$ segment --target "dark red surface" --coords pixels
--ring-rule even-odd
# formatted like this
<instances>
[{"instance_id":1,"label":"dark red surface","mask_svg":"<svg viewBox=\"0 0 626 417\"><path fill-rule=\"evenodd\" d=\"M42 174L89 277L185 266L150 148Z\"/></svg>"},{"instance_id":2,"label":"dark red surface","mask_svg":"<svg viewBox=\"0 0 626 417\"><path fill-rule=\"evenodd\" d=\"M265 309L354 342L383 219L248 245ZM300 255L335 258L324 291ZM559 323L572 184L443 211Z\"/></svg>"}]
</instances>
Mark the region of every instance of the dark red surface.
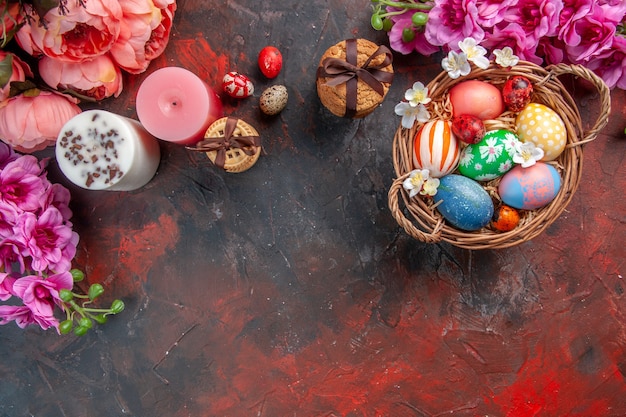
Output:
<instances>
[{"instance_id":1,"label":"dark red surface","mask_svg":"<svg viewBox=\"0 0 626 417\"><path fill-rule=\"evenodd\" d=\"M127 193L89 192L72 187L75 228L81 237L76 266L86 269L90 282L104 282L109 299L122 297L128 308L104 326L82 338L7 325L0 328L0 417L296 416L626 416L625 220L625 92L614 90L612 118L600 136L585 148L584 178L571 204L557 222L536 239L507 250L468 251L445 244L424 244L409 238L395 223L387 207L387 191L394 177L390 142L400 121L392 109L414 81L429 82L440 70L440 57L395 56L396 79L383 105L364 120L350 121L334 117L319 106L314 83L316 64L326 48L347 37L362 37L387 44L386 36L369 28L369 2L335 1L244 1L214 2L182 0L179 7L169 48L143 75L126 78L124 94L99 106L135 118L134 95L143 78L165 65L182 65L218 87L225 72L236 69L255 81L255 97L242 101L224 100L226 112L252 123L263 137L263 154L253 169L238 175L218 171L203 154L162 143L162 162L156 177L142 190ZM265 87L282 82L289 88L289 106L277 117L261 116L257 98ZM275 80L264 79L257 66L257 52L266 45L275 45L283 52L283 69ZM570 82L587 123L598 107L593 89ZM64 182L52 162L50 176Z\"/></svg>"}]
</instances>

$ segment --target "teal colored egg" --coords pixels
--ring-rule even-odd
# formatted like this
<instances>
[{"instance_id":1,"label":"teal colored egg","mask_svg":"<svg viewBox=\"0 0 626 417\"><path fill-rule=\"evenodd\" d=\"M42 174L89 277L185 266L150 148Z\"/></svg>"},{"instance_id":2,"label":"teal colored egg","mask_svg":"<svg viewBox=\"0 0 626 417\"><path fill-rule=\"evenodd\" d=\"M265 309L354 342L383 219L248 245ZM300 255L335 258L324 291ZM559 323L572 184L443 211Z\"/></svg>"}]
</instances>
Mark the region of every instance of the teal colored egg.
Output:
<instances>
[{"instance_id":1,"label":"teal colored egg","mask_svg":"<svg viewBox=\"0 0 626 417\"><path fill-rule=\"evenodd\" d=\"M488 181L500 177L513 168L513 157L515 153L515 146L519 141L518 137L511 131L501 129L487 132L481 141L475 144L470 144L462 151L458 168L460 173L465 176L480 181Z\"/></svg>"},{"instance_id":2,"label":"teal colored egg","mask_svg":"<svg viewBox=\"0 0 626 417\"><path fill-rule=\"evenodd\" d=\"M538 162L531 166L524 169L520 164L503 176L498 186L498 192L503 202L513 208L531 210L540 208L548 204L555 198L559 191L561 186L561 179L557 170L551 165L542 162Z\"/></svg>"},{"instance_id":3,"label":"teal colored egg","mask_svg":"<svg viewBox=\"0 0 626 417\"><path fill-rule=\"evenodd\" d=\"M440 184L434 197L435 204L440 202L437 208L447 222L456 227L463 230L472 231L477 230L487 225L491 220L494 210L494 206L490 196L482 187L480 184L473 180L464 176L454 174L450 174L440 179Z\"/></svg>"}]
</instances>

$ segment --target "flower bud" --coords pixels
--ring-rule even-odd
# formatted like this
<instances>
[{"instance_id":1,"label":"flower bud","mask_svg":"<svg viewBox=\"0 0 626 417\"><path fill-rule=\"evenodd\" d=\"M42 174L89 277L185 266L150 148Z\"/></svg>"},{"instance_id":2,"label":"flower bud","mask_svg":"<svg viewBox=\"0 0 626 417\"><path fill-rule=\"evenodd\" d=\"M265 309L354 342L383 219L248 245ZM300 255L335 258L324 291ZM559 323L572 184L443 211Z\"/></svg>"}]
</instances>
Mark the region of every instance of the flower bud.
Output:
<instances>
[{"instance_id":1,"label":"flower bud","mask_svg":"<svg viewBox=\"0 0 626 417\"><path fill-rule=\"evenodd\" d=\"M93 300L99 296L104 293L104 289L102 285L97 283L91 285L88 291L88 296L90 300Z\"/></svg>"},{"instance_id":2,"label":"flower bud","mask_svg":"<svg viewBox=\"0 0 626 417\"><path fill-rule=\"evenodd\" d=\"M59 292L59 297L62 301L67 302L71 301L73 298L73 294L70 290L66 289L61 289Z\"/></svg>"},{"instance_id":3,"label":"flower bud","mask_svg":"<svg viewBox=\"0 0 626 417\"><path fill-rule=\"evenodd\" d=\"M118 299L117 299L112 302L111 307L110 309L112 314L116 314L119 313L124 310L125 306L123 301Z\"/></svg>"}]
</instances>

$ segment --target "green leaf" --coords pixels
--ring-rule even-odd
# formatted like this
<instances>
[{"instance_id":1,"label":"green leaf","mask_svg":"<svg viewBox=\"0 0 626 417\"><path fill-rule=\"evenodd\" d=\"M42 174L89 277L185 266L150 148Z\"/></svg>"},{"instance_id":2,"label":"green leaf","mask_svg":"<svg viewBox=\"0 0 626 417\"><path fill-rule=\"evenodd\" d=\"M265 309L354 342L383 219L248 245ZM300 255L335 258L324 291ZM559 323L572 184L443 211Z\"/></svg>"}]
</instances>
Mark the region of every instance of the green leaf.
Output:
<instances>
[{"instance_id":1,"label":"green leaf","mask_svg":"<svg viewBox=\"0 0 626 417\"><path fill-rule=\"evenodd\" d=\"M8 83L13 73L13 54L8 53L4 59L0 63L0 87L4 88Z\"/></svg>"},{"instance_id":2,"label":"green leaf","mask_svg":"<svg viewBox=\"0 0 626 417\"><path fill-rule=\"evenodd\" d=\"M38 96L40 91L34 83L34 82L28 80L24 81L14 81L10 83L10 91L9 96L14 97L20 94L23 94L29 97L33 97Z\"/></svg>"}]
</instances>

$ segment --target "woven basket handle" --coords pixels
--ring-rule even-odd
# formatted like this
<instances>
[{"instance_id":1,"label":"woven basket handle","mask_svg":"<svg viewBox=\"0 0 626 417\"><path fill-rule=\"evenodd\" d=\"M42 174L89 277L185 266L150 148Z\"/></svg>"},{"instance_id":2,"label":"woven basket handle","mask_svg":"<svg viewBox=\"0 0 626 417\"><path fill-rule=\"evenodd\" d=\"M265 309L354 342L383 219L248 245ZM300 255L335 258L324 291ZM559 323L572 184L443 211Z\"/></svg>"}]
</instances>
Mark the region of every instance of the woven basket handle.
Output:
<instances>
[{"instance_id":1,"label":"woven basket handle","mask_svg":"<svg viewBox=\"0 0 626 417\"><path fill-rule=\"evenodd\" d=\"M610 90L603 80L592 71L581 65L556 64L546 67L550 74L549 77L557 77L566 74L570 74L584 79L592 83L598 91L600 95L600 113L592 128L588 131L584 132L583 139L575 143L576 146L584 144L593 141L608 122L609 117L611 110L611 103Z\"/></svg>"},{"instance_id":2,"label":"woven basket handle","mask_svg":"<svg viewBox=\"0 0 626 417\"><path fill-rule=\"evenodd\" d=\"M399 209L399 202L398 195L403 191L403 181L411 174L409 173L395 179L392 184L388 193L388 205L393 216L401 227L412 237L421 241L429 243L436 243L441 241L441 230L443 226L443 220L440 218L435 225L432 233L426 233L418 228L408 219L403 215L403 211Z\"/></svg>"}]
</instances>

